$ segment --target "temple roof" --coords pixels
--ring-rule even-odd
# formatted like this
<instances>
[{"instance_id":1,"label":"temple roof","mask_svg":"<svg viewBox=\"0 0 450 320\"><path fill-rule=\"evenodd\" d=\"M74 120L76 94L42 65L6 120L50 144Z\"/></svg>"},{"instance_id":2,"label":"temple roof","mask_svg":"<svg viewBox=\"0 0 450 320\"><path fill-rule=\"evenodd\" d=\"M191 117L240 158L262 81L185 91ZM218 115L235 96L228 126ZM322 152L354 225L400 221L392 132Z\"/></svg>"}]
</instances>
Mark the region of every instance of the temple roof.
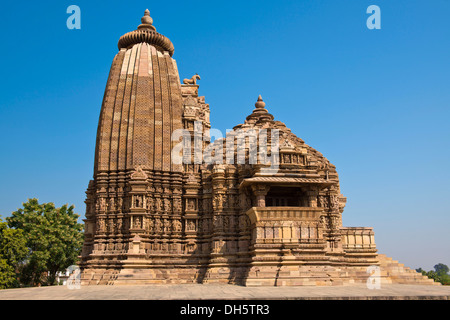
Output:
<instances>
[{"instance_id":1,"label":"temple roof","mask_svg":"<svg viewBox=\"0 0 450 320\"><path fill-rule=\"evenodd\" d=\"M245 137L246 132L253 132L256 136L259 130L267 130L268 135L274 132L279 131L272 139L278 140L279 165L273 173L267 170L266 166L261 166L260 159L261 146L255 147L251 139L247 137L245 159L246 163L251 163L251 160L258 161L258 165L253 167L257 170L252 173L253 178L244 180L242 186L255 183L298 184L310 183L323 185L324 186L338 183L338 178L335 166L326 159L323 154L305 143L302 139L295 135L283 122L274 120L274 116L266 109L266 105L261 96L259 96L252 113L246 118L245 122L234 127L232 131L227 133L227 139L217 139L211 147L218 150L227 150L224 154L228 157L232 154L227 152L228 144L232 147L235 145L227 143L228 137ZM264 168L265 172L269 177L256 177L262 168ZM238 158L238 152L236 148L233 152L235 159L235 163L239 163ZM250 158L250 148L254 151L253 158ZM313 174L314 176L305 176L305 174ZM222 147L217 146L222 143ZM225 163L228 158L224 158ZM284 174L289 176L281 176Z\"/></svg>"},{"instance_id":2,"label":"temple roof","mask_svg":"<svg viewBox=\"0 0 450 320\"><path fill-rule=\"evenodd\" d=\"M174 53L174 47L171 41L166 37L158 33L153 25L153 20L150 15L150 11L147 9L142 19L141 20L142 24L138 26L137 30L130 32L126 34L121 37L118 44L119 50L125 48L129 48L136 44L143 43L147 43L162 51L168 51L171 57Z\"/></svg>"},{"instance_id":3,"label":"temple roof","mask_svg":"<svg viewBox=\"0 0 450 320\"><path fill-rule=\"evenodd\" d=\"M271 176L273 177L253 177L244 179L241 183L240 187L251 185L257 183L269 184L286 185L312 184L316 184L324 186L328 186L336 183L337 182L319 178L309 178L287 177L277 177Z\"/></svg>"}]
</instances>

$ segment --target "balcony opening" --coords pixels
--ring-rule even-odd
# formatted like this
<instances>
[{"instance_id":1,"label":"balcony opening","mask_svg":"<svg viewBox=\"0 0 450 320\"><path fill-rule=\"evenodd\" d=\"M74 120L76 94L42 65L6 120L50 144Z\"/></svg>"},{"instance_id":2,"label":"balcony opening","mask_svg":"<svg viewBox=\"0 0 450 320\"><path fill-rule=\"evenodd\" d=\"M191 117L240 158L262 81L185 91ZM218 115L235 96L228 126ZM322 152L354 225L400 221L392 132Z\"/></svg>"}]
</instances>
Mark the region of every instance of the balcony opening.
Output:
<instances>
[{"instance_id":1,"label":"balcony opening","mask_svg":"<svg viewBox=\"0 0 450 320\"><path fill-rule=\"evenodd\" d=\"M304 193L300 188L290 187L277 187L271 186L270 190L266 196L266 207L306 207L307 205L306 197Z\"/></svg>"}]
</instances>

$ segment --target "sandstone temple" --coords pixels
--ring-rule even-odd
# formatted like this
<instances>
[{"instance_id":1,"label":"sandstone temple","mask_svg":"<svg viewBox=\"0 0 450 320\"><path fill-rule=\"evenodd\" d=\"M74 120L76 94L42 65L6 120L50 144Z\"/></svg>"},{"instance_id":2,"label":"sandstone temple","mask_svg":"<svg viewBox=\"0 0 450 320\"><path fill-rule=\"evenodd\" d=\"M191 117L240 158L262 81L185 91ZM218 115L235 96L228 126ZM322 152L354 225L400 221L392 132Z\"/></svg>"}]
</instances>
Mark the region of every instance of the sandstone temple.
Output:
<instances>
[{"instance_id":1,"label":"sandstone temple","mask_svg":"<svg viewBox=\"0 0 450 320\"><path fill-rule=\"evenodd\" d=\"M271 114L260 96L254 108L248 108L248 116L229 133L244 133L244 148L236 148L225 139L210 142L203 137L210 131L210 108L203 96L199 96L198 74L181 82L174 56L174 46L169 39L156 31L148 9L137 29L122 36L118 44L119 51L113 61L106 87L98 126L93 180L89 183L86 201L85 240L81 256L82 283L87 285L108 284L224 283L251 286L339 285L367 282L375 274L384 283L429 283L433 282L376 251L373 228L342 226L342 218L347 198L341 194L337 169L319 152L308 145ZM256 148L247 133L265 129L268 141L274 131L279 132L277 152L269 148L266 155L277 155L269 165L277 164L276 170L267 170L268 164L259 162L260 150L256 150L256 161L250 162L250 152ZM195 161L196 152L181 155L182 162L174 151L180 142L172 137L174 132L182 132L182 146L189 148L199 147L201 152L215 150L209 154L216 159L221 149L226 162Z\"/></svg>"}]
</instances>

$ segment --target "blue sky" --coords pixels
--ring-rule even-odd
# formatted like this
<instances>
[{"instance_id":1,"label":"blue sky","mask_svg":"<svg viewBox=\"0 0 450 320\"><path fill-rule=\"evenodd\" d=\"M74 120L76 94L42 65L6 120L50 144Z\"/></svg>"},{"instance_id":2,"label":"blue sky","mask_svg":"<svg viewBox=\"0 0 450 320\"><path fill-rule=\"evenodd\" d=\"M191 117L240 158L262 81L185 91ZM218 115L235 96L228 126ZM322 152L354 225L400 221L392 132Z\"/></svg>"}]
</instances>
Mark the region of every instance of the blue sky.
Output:
<instances>
[{"instance_id":1,"label":"blue sky","mask_svg":"<svg viewBox=\"0 0 450 320\"><path fill-rule=\"evenodd\" d=\"M450 28L448 24L449 1L318 0L304 1L110 1L60 0L40 2L8 2L2 5L0 24L2 32L1 50L0 145L0 215L7 216L29 198L36 197L42 202L53 202L57 205L75 204L77 213L83 216L85 191L92 176L97 123L106 82L119 37L137 27L145 9L149 7L157 31L172 39L181 79L189 78L196 73L201 74L200 94L205 95L212 112L211 119L213 127L223 131L243 122L252 111L258 95L262 95L270 112L310 145L323 153L339 170L342 192L349 200L342 219L345 226L373 226L379 251L413 268L431 269L438 262L450 265L449 165L450 155ZM68 30L66 8L73 3L81 8L81 30ZM381 8L381 30L368 30L366 8L373 3Z\"/></svg>"}]
</instances>

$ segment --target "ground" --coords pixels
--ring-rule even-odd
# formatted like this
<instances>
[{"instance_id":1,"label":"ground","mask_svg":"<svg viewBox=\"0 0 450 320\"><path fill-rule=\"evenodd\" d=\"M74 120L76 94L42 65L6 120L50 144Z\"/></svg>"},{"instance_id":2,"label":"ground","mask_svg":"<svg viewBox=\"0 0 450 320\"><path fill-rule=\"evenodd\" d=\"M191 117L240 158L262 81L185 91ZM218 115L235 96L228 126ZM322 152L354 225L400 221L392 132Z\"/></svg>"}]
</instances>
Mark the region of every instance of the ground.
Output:
<instances>
[{"instance_id":1,"label":"ground","mask_svg":"<svg viewBox=\"0 0 450 320\"><path fill-rule=\"evenodd\" d=\"M406 285L393 284L389 285L382 285L380 289L369 290L365 285L353 286L311 287L245 287L229 285L221 285L209 284L203 285L192 284L188 285L158 285L136 286L83 286L79 289L70 290L65 286L18 289L0 290L0 300L304 300L340 299L363 300L412 300L432 299L445 300L450 300L450 286Z\"/></svg>"}]
</instances>

